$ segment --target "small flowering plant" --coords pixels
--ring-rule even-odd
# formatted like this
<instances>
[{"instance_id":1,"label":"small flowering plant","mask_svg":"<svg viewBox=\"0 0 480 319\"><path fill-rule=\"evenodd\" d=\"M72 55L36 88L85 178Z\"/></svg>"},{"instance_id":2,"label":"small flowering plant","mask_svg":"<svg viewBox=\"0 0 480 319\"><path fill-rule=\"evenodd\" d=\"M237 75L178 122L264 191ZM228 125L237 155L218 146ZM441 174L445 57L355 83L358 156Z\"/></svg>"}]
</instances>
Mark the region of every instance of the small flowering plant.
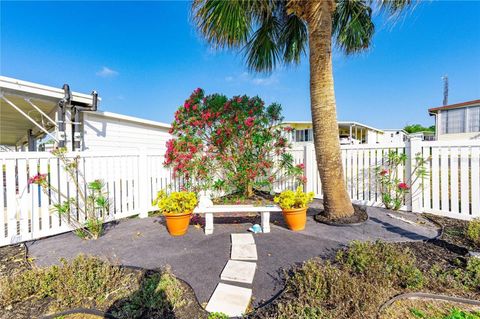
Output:
<instances>
[{"instance_id":1,"label":"small flowering plant","mask_svg":"<svg viewBox=\"0 0 480 319\"><path fill-rule=\"evenodd\" d=\"M301 184L304 168L294 165L292 155L287 152L290 146L280 125L282 118L280 105L275 103L268 106L258 97L238 96L231 98L218 94L206 95L202 89L196 89L186 101L175 113L175 117L170 133L176 137L168 141L164 165L172 168L175 176L182 177L185 189L197 192L201 190L211 189L228 193L239 192L247 197L251 197L254 189L272 190L275 182L293 177Z\"/></svg>"},{"instance_id":2,"label":"small flowering plant","mask_svg":"<svg viewBox=\"0 0 480 319\"><path fill-rule=\"evenodd\" d=\"M177 192L173 192L167 195L167 194L163 189L157 193L157 196L153 202L153 205L158 206L164 215L175 215L189 213L193 212L194 208L196 207L198 202L196 194L192 192L183 191Z\"/></svg>"},{"instance_id":3,"label":"small flowering plant","mask_svg":"<svg viewBox=\"0 0 480 319\"><path fill-rule=\"evenodd\" d=\"M274 202L279 204L280 207L285 210L292 209L302 208L306 208L308 204L313 201L314 193L312 192L305 193L302 186L298 186L295 192L291 190L286 190L279 194L278 196L274 197Z\"/></svg>"},{"instance_id":4,"label":"small flowering plant","mask_svg":"<svg viewBox=\"0 0 480 319\"><path fill-rule=\"evenodd\" d=\"M50 183L48 175L39 173L29 178L28 185L34 184L40 186L43 192L52 197L52 210L56 212L62 220L69 224L74 229L76 234L83 238L96 239L102 234L104 218L109 208L109 202L107 193L105 191L104 183L100 180L95 180L88 183L84 180L83 175L78 169L79 156L72 158L67 156L67 148L56 148L51 153L60 160L61 165L67 174L69 180L75 186L67 194L59 190ZM80 216L85 220L83 224L75 215Z\"/></svg>"},{"instance_id":5,"label":"small flowering plant","mask_svg":"<svg viewBox=\"0 0 480 319\"><path fill-rule=\"evenodd\" d=\"M407 159L407 155L403 153L398 153L394 151L390 151L384 160L384 164L375 167L377 184L380 190L382 202L387 209L399 210L404 202L406 194L410 192L411 184L418 179L422 179L427 175L425 167L426 161L419 155L415 156L416 164L410 176L406 176L402 179L399 178L399 171L403 170Z\"/></svg>"}]
</instances>

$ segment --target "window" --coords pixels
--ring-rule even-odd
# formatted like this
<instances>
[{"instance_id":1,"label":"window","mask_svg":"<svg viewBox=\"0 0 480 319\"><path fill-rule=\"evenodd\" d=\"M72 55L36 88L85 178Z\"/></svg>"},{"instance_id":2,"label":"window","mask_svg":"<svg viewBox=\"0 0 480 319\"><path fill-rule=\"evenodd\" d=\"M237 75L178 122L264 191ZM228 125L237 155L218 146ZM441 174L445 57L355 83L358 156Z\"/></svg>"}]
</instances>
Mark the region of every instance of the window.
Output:
<instances>
[{"instance_id":1,"label":"window","mask_svg":"<svg viewBox=\"0 0 480 319\"><path fill-rule=\"evenodd\" d=\"M468 109L468 132L480 132L480 106L476 106Z\"/></svg>"},{"instance_id":2,"label":"window","mask_svg":"<svg viewBox=\"0 0 480 319\"><path fill-rule=\"evenodd\" d=\"M312 141L313 139L312 129L306 129L304 130L296 130L295 133L295 141L297 142L301 142Z\"/></svg>"},{"instance_id":3,"label":"window","mask_svg":"<svg viewBox=\"0 0 480 319\"><path fill-rule=\"evenodd\" d=\"M441 112L441 120L442 134L459 133L465 133L465 108L460 108L458 109L454 109L446 110Z\"/></svg>"}]
</instances>

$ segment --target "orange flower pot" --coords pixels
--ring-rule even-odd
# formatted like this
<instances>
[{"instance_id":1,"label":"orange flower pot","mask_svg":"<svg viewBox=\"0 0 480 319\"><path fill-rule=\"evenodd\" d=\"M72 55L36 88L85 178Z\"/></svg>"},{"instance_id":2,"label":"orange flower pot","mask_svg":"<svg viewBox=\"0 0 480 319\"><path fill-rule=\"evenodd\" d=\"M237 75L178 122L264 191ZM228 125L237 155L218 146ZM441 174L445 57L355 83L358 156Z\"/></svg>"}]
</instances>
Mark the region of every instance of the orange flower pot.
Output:
<instances>
[{"instance_id":1,"label":"orange flower pot","mask_svg":"<svg viewBox=\"0 0 480 319\"><path fill-rule=\"evenodd\" d=\"M282 210L283 215L286 223L289 229L293 231L299 231L305 229L306 221L306 214L307 208L305 207L306 208L286 209Z\"/></svg>"},{"instance_id":2,"label":"orange flower pot","mask_svg":"<svg viewBox=\"0 0 480 319\"><path fill-rule=\"evenodd\" d=\"M190 211L189 213L177 214L167 214L169 213L164 214L168 231L172 236L181 236L183 235L187 232L189 224L192 214Z\"/></svg>"}]
</instances>

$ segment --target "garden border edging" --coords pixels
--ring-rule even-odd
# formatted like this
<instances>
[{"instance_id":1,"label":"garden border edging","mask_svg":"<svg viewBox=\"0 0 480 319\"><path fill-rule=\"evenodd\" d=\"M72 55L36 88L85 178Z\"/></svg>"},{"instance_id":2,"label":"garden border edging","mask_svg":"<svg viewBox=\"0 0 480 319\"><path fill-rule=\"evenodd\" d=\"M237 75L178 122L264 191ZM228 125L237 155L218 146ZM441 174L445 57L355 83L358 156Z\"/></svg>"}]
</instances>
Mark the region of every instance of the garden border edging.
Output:
<instances>
[{"instance_id":1,"label":"garden border edging","mask_svg":"<svg viewBox=\"0 0 480 319\"><path fill-rule=\"evenodd\" d=\"M477 306L480 306L480 301L475 300L466 298L444 295L440 294L426 293L416 292L418 293L405 293L397 295L390 299L380 306L377 312L377 319L380 319L380 316L383 311L390 306L395 302L399 300L408 299L431 300L438 300L443 301L460 303Z\"/></svg>"}]
</instances>

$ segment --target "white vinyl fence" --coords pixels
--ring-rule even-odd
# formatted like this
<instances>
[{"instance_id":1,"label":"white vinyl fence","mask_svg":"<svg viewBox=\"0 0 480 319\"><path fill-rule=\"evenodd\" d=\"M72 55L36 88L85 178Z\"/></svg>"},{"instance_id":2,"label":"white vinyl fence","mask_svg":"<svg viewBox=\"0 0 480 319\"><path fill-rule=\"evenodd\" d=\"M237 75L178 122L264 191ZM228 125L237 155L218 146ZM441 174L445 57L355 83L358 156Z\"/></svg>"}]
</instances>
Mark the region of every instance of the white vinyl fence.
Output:
<instances>
[{"instance_id":1,"label":"white vinyl fence","mask_svg":"<svg viewBox=\"0 0 480 319\"><path fill-rule=\"evenodd\" d=\"M381 206L380 186L376 184L375 168L383 163L389 151L407 154L407 162L405 167L399 167L398 175L400 179L405 178L410 185L411 172L416 165L416 154L420 155L426 162L427 176L412 183L410 193L406 196L404 206L400 209L416 212L427 212L454 218L468 220L480 217L480 141L424 141L413 139L409 142L397 144L355 145L342 146L342 155L344 174L347 184L348 193L354 202L367 205ZM304 148L304 163L306 167L307 185L305 190L314 192L317 198L322 198L322 192L320 179L317 169L313 144Z\"/></svg>"},{"instance_id":2,"label":"white vinyl fence","mask_svg":"<svg viewBox=\"0 0 480 319\"><path fill-rule=\"evenodd\" d=\"M75 197L76 188L74 184L68 177L60 161L48 152L1 152L0 157L0 207L4 210L0 212L0 246L34 239L52 235L72 230L67 223L51 210L51 205L58 202L57 193L52 189L56 189L68 197ZM157 191L171 184L176 185L171 177L170 170L163 168L164 155L160 153L112 153L83 152L69 154L69 157L79 156L78 172L84 176L87 183L100 178L105 184L105 188L109 201L109 210L104 218L105 222L134 215L146 216L149 211L154 210L151 203ZM47 192L42 191L41 186L34 184L28 184L28 179L38 174L46 174L49 185ZM86 217L77 212L74 207L68 218L73 218L83 223Z\"/></svg>"},{"instance_id":3,"label":"white vinyl fence","mask_svg":"<svg viewBox=\"0 0 480 319\"><path fill-rule=\"evenodd\" d=\"M375 181L375 167L382 163L388 151L404 152L408 155L407 165L399 169L399 176L407 176L414 165L415 154L421 154L427 161L428 176L422 181L418 181L411 186L411 194L407 195L403 209L415 212L427 212L467 220L480 216L480 141L424 142L415 139L410 142L399 144L387 144L342 146L342 153L344 172L347 183L347 189L353 201L368 205L381 206L379 187ZM68 179L65 172L58 159L47 152L0 152L0 209L0 246L21 242L70 231L69 225L51 210L51 205L56 202L56 193L52 191L45 194L37 184L28 185L28 179L38 173L47 174L49 184L69 196L74 196L75 186ZM178 181L172 179L170 170L163 168L164 155L160 153L137 153L115 152L106 153L90 152L68 154L71 156L80 156L78 171L85 176L87 182L99 179L104 181L110 202L109 211L104 218L108 221L135 215L146 216L153 208L151 202L157 191L171 185L178 189ZM296 164L304 163L307 180L306 191L313 191L317 198L322 198L321 183L317 169L313 144L304 147L292 149L292 153ZM293 181L284 181L274 186L276 190L295 187ZM83 222L86 218L73 210L69 217Z\"/></svg>"}]
</instances>

